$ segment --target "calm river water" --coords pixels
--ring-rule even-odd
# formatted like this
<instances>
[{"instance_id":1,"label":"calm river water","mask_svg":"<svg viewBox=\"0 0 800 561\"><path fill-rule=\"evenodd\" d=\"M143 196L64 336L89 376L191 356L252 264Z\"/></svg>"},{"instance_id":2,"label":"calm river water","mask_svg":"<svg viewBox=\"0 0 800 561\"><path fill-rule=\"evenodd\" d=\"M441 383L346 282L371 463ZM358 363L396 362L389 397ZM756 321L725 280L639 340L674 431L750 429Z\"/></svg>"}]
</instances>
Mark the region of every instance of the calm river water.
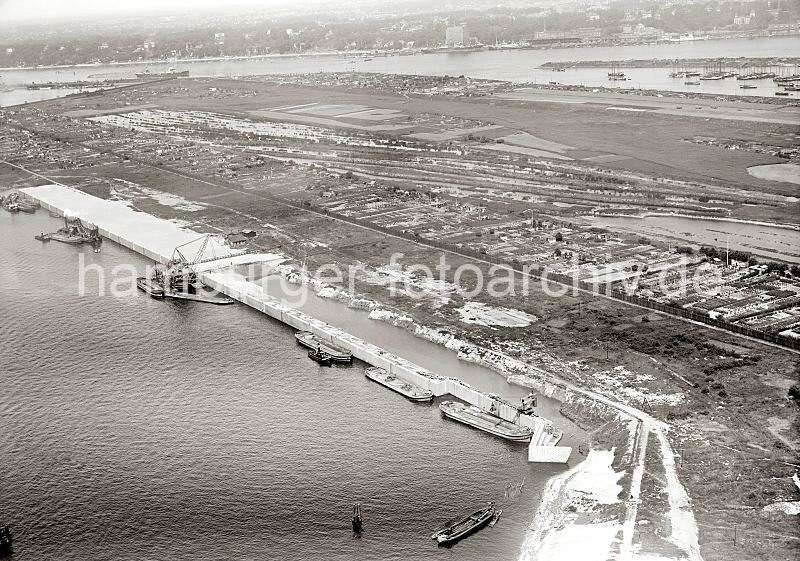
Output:
<instances>
[{"instance_id":1,"label":"calm river water","mask_svg":"<svg viewBox=\"0 0 800 561\"><path fill-rule=\"evenodd\" d=\"M88 276L89 295L81 297L77 293L79 255L107 269L130 262L144 272L146 259L108 241L99 253L56 243L40 244L32 236L58 227L59 222L40 210L35 216L0 213L0 435L0 524L10 524L15 535L16 560L276 559L375 560L408 559L516 559L547 479L565 467L527 464L526 449L443 419L436 406L416 405L364 378L361 363L349 368L319 368L294 341L293 330L242 305L223 307L153 300L138 292L126 298L96 295L96 276ZM437 548L428 536L437 525L471 507L495 499L505 511L500 523L448 549ZM495 373L467 364L468 373L501 391L515 392ZM360 540L352 537L349 515L354 501L362 502L366 528ZM524 482L521 495L506 497L506 485ZM578 438L564 419L556 418L571 443Z\"/></svg>"},{"instance_id":2,"label":"calm river water","mask_svg":"<svg viewBox=\"0 0 800 561\"><path fill-rule=\"evenodd\" d=\"M473 77L508 80L515 82L542 82L557 81L565 84L688 91L742 95L773 96L776 88L772 80L756 81L757 90L741 90L736 79L704 81L698 86L687 86L684 79L668 78L669 69L659 68L622 69L631 79L625 82L609 82L607 76L608 68L571 69L558 73L537 68L544 63L586 60L636 60L716 57L791 57L800 52L800 36L763 38L692 41L678 43L613 47L503 50L461 53L438 53L403 56L374 57L370 60L345 55L273 57L137 64L91 65L63 68L41 68L7 69L0 71L7 87L21 86L32 82L69 81L114 78L130 78L147 67L153 72L166 72L171 65L189 71L192 76L232 76L294 73L355 71L429 75L464 75ZM10 104L0 91L0 106ZM797 72L794 67L785 67L785 74Z\"/></svg>"}]
</instances>

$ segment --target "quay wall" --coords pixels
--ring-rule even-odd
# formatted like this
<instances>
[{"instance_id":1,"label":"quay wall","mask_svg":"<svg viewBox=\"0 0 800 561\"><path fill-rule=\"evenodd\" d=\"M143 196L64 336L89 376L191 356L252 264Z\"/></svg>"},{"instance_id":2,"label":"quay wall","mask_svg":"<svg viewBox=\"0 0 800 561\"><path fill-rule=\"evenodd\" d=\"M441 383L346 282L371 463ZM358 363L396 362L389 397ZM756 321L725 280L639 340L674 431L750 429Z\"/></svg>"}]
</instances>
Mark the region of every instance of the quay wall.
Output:
<instances>
[{"instance_id":1,"label":"quay wall","mask_svg":"<svg viewBox=\"0 0 800 561\"><path fill-rule=\"evenodd\" d=\"M529 451L529 460L537 462L567 462L572 448L557 446L562 434L549 420L538 416L519 413L516 407L498 397L476 390L459 379L441 376L301 311L284 305L266 293L262 286L248 281L244 276L234 271L226 261L224 270L215 270L212 264L199 274L200 280L211 288L296 329L310 331L322 339L352 352L355 357L371 365L381 367L401 378L429 390L437 397L449 394L465 402L494 413L499 417L534 429ZM170 260L174 247L197 240L201 234L182 228L176 224L132 209L121 202L104 200L62 185L46 185L19 190L24 195L40 204L45 210L62 215L70 214L97 228L102 236L162 264Z\"/></svg>"}]
</instances>

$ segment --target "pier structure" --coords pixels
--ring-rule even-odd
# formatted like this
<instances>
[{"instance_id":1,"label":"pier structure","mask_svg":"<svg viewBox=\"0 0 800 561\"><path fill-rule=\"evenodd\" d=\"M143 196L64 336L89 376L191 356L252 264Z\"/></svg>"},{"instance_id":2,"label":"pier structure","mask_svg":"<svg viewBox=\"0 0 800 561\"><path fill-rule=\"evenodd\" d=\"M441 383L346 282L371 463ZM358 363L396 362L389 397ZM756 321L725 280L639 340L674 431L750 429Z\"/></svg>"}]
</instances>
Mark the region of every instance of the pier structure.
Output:
<instances>
[{"instance_id":1,"label":"pier structure","mask_svg":"<svg viewBox=\"0 0 800 561\"><path fill-rule=\"evenodd\" d=\"M197 265L198 278L207 286L294 328L312 332L321 339L351 351L355 357L371 365L383 368L398 377L429 390L438 397L448 394L505 420L529 427L534 431L529 448L529 462L566 463L571 455L572 447L558 446L562 433L548 419L521 411L514 405L494 395L477 390L459 379L436 374L416 364L283 303L266 293L265 289L234 270L234 266L255 263L278 265L286 259L280 254L249 254L242 250L230 249L227 255ZM105 200L62 185L46 185L20 189L23 194L51 212L63 215L65 211L96 227L99 234L160 264L168 263L176 247L196 240L201 234L184 228L173 222L135 211L122 202Z\"/></svg>"}]
</instances>

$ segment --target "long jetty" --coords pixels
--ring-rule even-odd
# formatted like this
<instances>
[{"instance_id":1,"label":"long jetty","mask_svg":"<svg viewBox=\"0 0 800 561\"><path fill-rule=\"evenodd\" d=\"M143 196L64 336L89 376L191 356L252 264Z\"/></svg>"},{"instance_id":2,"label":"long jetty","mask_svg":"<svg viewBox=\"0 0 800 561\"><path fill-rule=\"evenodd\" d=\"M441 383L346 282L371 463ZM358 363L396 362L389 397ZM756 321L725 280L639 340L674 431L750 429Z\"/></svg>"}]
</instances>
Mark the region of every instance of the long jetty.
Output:
<instances>
[{"instance_id":1,"label":"long jetty","mask_svg":"<svg viewBox=\"0 0 800 561\"><path fill-rule=\"evenodd\" d=\"M477 390L459 379L436 374L416 364L283 303L267 294L262 285L250 281L235 270L235 266L253 263L280 263L286 259L279 254L250 254L231 248L229 256L202 263L197 267L200 280L209 287L294 328L312 332L320 338L352 352L355 357L371 365L383 368L400 378L427 389L439 397L447 394L487 411L492 410L496 416L532 429L533 435L527 456L530 462L566 463L573 448L557 445L563 433L547 419L533 414L521 413L516 406L499 397ZM175 247L194 241L203 235L184 228L171 221L133 210L123 202L104 200L63 185L46 185L21 189L21 193L51 212L62 215L68 213L96 227L101 235L154 261L163 264L170 260Z\"/></svg>"}]
</instances>

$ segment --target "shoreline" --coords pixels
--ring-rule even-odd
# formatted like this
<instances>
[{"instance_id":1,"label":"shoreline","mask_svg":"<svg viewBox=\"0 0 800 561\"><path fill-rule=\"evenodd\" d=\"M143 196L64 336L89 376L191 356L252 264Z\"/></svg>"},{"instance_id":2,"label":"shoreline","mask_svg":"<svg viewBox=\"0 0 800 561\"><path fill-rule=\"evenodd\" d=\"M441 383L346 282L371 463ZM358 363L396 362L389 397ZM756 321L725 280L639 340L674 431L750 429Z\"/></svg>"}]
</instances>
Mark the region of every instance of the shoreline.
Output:
<instances>
[{"instance_id":1,"label":"shoreline","mask_svg":"<svg viewBox=\"0 0 800 561\"><path fill-rule=\"evenodd\" d=\"M632 43L573 44L555 45L501 45L497 46L487 45L480 47L468 47L463 49L431 48L422 48L415 51L396 50L386 51L365 50L308 52L296 53L272 53L260 55L244 55L171 59L157 59L145 61L114 61L108 62L7 67L0 67L0 71L26 71L97 67L106 66L128 66L156 64L186 63L186 64L232 60L288 59L297 58L330 57L340 56L346 58L367 56L388 57L409 53L413 55L444 54L455 54L481 52L531 50L539 51L548 50L605 48L619 48L656 45L674 45L686 43L762 39L778 39L798 36L798 34L760 35L738 37L710 37L706 36L683 40L673 41L667 40ZM792 54L781 57L752 57L756 59L765 59L780 58L797 59ZM548 62L543 64L560 64ZM693 60L691 59L675 59L679 60Z\"/></svg>"},{"instance_id":2,"label":"shoreline","mask_svg":"<svg viewBox=\"0 0 800 561\"><path fill-rule=\"evenodd\" d=\"M607 68L610 62L621 68L668 68L673 67L677 64L695 66L718 64L735 66L736 65L761 65L792 68L800 63L800 57L789 56L775 57L723 57L673 58L651 59L595 60L577 60L560 62L548 61L538 67L543 69L562 68Z\"/></svg>"},{"instance_id":3,"label":"shoreline","mask_svg":"<svg viewBox=\"0 0 800 561\"><path fill-rule=\"evenodd\" d=\"M252 264L279 266L287 260L283 254L251 254L233 250L230 255L214 261L214 267L205 264L197 269L198 275L207 286L296 329L311 331L324 340L352 352L353 356L373 366L381 367L396 375L433 392L435 396L451 395L455 398L488 411L492 408L497 417L530 428L533 434L528 449L528 462L566 463L572 452L572 447L558 445L563 433L548 419L531 414L520 413L516 407L505 400L474 388L460 379L439 375L404 358L348 333L342 329L285 304L267 293L264 288L234 270L234 266ZM127 206L101 199L62 185L44 185L20 190L24 195L37 201L45 209L63 214L65 208L71 208L73 214L96 226L102 236L131 249L156 262L166 263L171 248L183 242L194 242L202 235L150 214L136 212ZM128 233L118 233L111 228Z\"/></svg>"}]
</instances>

